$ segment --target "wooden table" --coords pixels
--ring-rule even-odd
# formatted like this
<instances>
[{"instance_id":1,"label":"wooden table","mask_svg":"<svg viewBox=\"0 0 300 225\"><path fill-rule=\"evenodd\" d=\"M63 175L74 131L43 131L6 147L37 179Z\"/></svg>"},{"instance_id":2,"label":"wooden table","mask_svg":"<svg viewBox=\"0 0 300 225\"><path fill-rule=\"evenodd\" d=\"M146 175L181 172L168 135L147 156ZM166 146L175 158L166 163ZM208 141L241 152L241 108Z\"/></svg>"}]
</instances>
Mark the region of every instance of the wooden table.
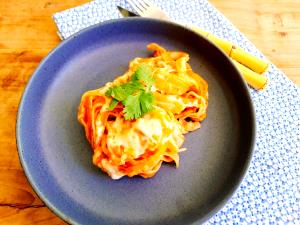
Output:
<instances>
[{"instance_id":1,"label":"wooden table","mask_svg":"<svg viewBox=\"0 0 300 225\"><path fill-rule=\"evenodd\" d=\"M0 130L0 224L66 224L52 213L36 195L28 183L19 162L15 138L15 126L17 109L20 98L26 84L32 73L38 64L49 51L59 44L60 40L56 34L56 28L50 16L55 12L88 2L87 0L12 0L6 1L0 0L0 7L0 119L1 123ZM273 62L286 73L286 75L300 86L300 65L299 61L300 43L300 1L288 0L283 1L269 0L262 1L258 0L210 0L214 5L222 12Z\"/></svg>"}]
</instances>

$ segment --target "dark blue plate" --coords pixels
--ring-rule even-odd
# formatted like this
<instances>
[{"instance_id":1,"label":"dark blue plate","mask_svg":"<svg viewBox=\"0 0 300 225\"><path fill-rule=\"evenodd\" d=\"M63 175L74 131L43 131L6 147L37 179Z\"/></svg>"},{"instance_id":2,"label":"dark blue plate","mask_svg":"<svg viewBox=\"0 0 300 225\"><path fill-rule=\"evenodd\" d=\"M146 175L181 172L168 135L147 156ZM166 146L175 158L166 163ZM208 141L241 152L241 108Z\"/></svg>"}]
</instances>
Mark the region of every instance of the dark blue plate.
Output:
<instances>
[{"instance_id":1,"label":"dark blue plate","mask_svg":"<svg viewBox=\"0 0 300 225\"><path fill-rule=\"evenodd\" d=\"M175 24L151 19L131 18L111 21L96 25L81 32L64 41L44 59L33 75L23 95L18 114L17 127L17 141L20 159L26 174L33 188L50 209L67 222L74 224L173 224L188 224L204 222L224 204L237 188L247 169L251 156L255 133L255 125L253 109L246 85L237 71L226 56L216 47L204 38L187 29ZM132 58L150 56L145 46L151 42L157 42L168 49L187 51L190 55L190 62L194 70L202 75L209 83L209 101L208 116L200 129L187 135L185 145L189 150L181 154L181 166L177 169L172 165L163 165L155 177L148 179L138 177L113 180L93 165L91 159L91 148L86 140L83 129L77 121L77 109L82 95L85 91L98 88L126 71L129 62Z\"/></svg>"}]
</instances>

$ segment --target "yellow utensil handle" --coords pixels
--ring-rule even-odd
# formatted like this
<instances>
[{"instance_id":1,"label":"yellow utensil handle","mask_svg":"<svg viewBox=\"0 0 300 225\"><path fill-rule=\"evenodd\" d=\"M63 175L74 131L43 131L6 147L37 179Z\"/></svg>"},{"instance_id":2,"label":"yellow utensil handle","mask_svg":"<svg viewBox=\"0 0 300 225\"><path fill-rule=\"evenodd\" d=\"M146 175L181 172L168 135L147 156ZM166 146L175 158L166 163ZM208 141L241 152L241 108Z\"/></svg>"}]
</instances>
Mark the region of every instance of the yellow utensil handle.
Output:
<instances>
[{"instance_id":1,"label":"yellow utensil handle","mask_svg":"<svg viewBox=\"0 0 300 225\"><path fill-rule=\"evenodd\" d=\"M233 64L234 64L242 75L243 77L250 86L258 90L264 89L268 82L268 78L253 71L236 61L237 60L232 59Z\"/></svg>"},{"instance_id":2,"label":"yellow utensil handle","mask_svg":"<svg viewBox=\"0 0 300 225\"><path fill-rule=\"evenodd\" d=\"M261 74L266 71L268 67L268 63L262 59L259 58L243 50L242 48L235 46L230 42L226 40L217 37L208 32L204 31L197 27L191 25L190 27L195 31L206 37L210 40L220 48L230 57L245 66L257 73Z\"/></svg>"}]
</instances>

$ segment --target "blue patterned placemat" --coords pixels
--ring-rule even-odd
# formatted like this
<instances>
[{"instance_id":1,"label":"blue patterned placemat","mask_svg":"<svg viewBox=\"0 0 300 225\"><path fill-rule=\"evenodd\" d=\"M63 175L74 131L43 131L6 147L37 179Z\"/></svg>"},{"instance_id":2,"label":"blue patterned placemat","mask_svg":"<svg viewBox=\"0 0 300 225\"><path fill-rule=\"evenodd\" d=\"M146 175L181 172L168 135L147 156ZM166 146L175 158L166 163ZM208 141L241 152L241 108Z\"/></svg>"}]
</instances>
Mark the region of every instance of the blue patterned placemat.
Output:
<instances>
[{"instance_id":1,"label":"blue patterned placemat","mask_svg":"<svg viewBox=\"0 0 300 225\"><path fill-rule=\"evenodd\" d=\"M225 207L209 220L207 224L300 224L300 89L272 64L266 74L270 81L266 89L260 92L250 89L255 108L257 120L257 136L253 159L248 172L240 187ZM258 57L264 57L251 42L232 25L229 21L206 0L191 1L187 0L170 0L166 1L152 0L156 4L169 14L171 18L181 23L197 25L201 28L237 44ZM87 4L57 13L53 17L57 25L60 37L64 39L82 29L94 24L107 20L122 17L116 9L117 4L133 11L126 0L107 1L103 0L97 0Z\"/></svg>"}]
</instances>

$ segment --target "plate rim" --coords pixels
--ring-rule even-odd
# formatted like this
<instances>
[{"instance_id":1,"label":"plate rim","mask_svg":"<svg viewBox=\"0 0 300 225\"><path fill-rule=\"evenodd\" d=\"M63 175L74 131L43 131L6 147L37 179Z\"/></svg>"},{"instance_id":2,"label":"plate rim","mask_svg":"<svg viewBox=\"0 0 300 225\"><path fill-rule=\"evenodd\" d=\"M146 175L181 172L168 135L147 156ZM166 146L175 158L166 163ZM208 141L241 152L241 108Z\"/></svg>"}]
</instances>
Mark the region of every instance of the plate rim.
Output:
<instances>
[{"instance_id":1,"label":"plate rim","mask_svg":"<svg viewBox=\"0 0 300 225\"><path fill-rule=\"evenodd\" d=\"M187 32L191 32L199 36L211 45L212 47L217 49L229 63L238 76L239 82L242 86L243 92L249 104L251 118L252 138L249 145L249 153L242 168L240 168L240 175L236 178L227 192L223 194L222 198L210 212L200 218L199 217L193 222L198 222L203 223L209 220L214 215L222 209L238 190L248 171L253 157L257 134L256 121L256 117L253 102L247 85L241 74L227 55L223 52L221 48L216 45L206 37L189 28L175 22L152 18L134 17L127 18L121 18L113 19L94 24L79 31L73 34L66 39L63 40L44 57L35 69L26 85L19 102L15 128L17 150L20 163L23 170L26 176L26 178L33 190L48 209L67 223L72 224L80 224L67 216L64 212L60 210L53 204L47 198L37 187L24 159L23 150L21 146L21 132L20 123L22 116L21 110L22 112L24 109L24 100L28 94L29 91L41 68L53 54L74 39L93 29L103 26L116 23L130 21L134 22L139 21L163 23L169 25L174 26L187 31Z\"/></svg>"}]
</instances>

